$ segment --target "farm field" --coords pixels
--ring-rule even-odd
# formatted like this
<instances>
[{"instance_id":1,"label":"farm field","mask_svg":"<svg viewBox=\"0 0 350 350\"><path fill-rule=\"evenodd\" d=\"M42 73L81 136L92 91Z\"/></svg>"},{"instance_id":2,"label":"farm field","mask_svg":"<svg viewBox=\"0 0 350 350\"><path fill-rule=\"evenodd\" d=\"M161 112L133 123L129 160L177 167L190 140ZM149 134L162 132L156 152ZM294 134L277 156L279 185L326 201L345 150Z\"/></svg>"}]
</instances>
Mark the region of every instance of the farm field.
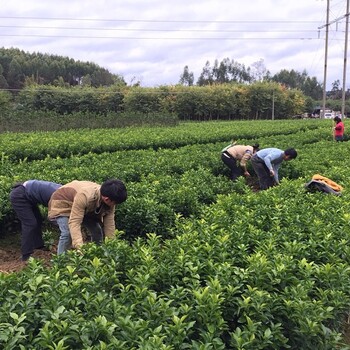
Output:
<instances>
[{"instance_id":1,"label":"farm field","mask_svg":"<svg viewBox=\"0 0 350 350\"><path fill-rule=\"evenodd\" d=\"M347 168L350 142L335 143L332 137L332 123L328 120L277 120L273 121L252 121L185 123L172 127L154 127L17 134L7 133L1 135L0 212L0 298L0 348L7 349L299 349L349 349L347 337L350 297L350 176ZM128 200L116 209L117 237L100 246L85 244L81 254L71 251L62 256L55 256L56 228L47 222L45 235L50 241L51 252L39 252L27 265L19 264L19 229L8 198L12 183L33 178L65 183L74 180L89 180L100 183L111 177L122 179L128 187ZM260 143L260 147L297 148L298 158L282 165L280 171L281 184L266 191L258 191L256 177L231 182L228 178L228 170L220 159L220 152L232 139L242 144ZM330 178L344 187L342 197L306 192L303 185L316 173Z\"/></svg>"}]
</instances>

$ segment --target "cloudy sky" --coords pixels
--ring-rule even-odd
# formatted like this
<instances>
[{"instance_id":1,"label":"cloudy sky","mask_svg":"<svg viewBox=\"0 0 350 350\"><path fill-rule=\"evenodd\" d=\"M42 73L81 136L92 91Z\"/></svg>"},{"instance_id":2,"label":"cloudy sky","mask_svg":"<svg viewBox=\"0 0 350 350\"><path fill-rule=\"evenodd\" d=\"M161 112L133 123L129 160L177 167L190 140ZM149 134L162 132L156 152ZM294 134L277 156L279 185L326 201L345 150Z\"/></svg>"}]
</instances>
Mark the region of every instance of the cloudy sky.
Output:
<instances>
[{"instance_id":1,"label":"cloudy sky","mask_svg":"<svg viewBox=\"0 0 350 350\"><path fill-rule=\"evenodd\" d=\"M208 60L212 67L215 61L221 62L225 57L248 67L261 60L272 75L283 69L301 71L306 70L309 76L315 76L320 83L324 81L327 4L327 0L172 0L14 0L7 1L1 0L0 25L1 46L7 48L15 47L28 52L38 52L66 56L76 60L93 62L113 73L122 75L128 84L140 81L142 86L153 86L177 84L185 66L194 73L195 83ZM342 87L345 46L345 27L346 0L330 0L327 71L327 88L331 87L333 82L339 78ZM350 87L350 77L346 77L346 88Z\"/></svg>"}]
</instances>

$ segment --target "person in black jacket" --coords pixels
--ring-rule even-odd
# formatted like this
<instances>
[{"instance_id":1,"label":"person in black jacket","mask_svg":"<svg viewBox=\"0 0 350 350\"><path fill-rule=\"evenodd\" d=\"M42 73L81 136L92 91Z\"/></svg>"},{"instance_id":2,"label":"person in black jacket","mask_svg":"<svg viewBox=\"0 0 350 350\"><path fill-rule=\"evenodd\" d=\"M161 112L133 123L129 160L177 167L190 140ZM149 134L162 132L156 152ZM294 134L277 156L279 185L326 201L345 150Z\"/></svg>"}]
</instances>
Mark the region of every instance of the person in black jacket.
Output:
<instances>
[{"instance_id":1,"label":"person in black jacket","mask_svg":"<svg viewBox=\"0 0 350 350\"><path fill-rule=\"evenodd\" d=\"M47 207L52 194L56 190L63 185L57 183L39 180L28 180L23 183L19 183L13 186L10 195L10 199L12 206L18 217L21 223L21 243L22 261L27 261L35 249L45 249L42 233L42 223L43 219L39 207L41 205Z\"/></svg>"}]
</instances>

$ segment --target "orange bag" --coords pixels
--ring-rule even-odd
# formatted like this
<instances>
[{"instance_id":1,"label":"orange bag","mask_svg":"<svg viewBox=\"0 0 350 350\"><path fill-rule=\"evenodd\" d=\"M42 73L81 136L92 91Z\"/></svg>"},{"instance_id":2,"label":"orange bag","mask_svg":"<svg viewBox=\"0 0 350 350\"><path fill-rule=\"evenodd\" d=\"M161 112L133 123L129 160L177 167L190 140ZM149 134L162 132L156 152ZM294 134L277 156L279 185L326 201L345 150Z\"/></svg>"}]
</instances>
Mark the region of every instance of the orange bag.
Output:
<instances>
[{"instance_id":1,"label":"orange bag","mask_svg":"<svg viewBox=\"0 0 350 350\"><path fill-rule=\"evenodd\" d=\"M339 192L343 190L343 187L335 182L326 177L323 176L318 174L314 174L316 175L313 175L312 180L318 181L322 182L326 184L334 190Z\"/></svg>"}]
</instances>

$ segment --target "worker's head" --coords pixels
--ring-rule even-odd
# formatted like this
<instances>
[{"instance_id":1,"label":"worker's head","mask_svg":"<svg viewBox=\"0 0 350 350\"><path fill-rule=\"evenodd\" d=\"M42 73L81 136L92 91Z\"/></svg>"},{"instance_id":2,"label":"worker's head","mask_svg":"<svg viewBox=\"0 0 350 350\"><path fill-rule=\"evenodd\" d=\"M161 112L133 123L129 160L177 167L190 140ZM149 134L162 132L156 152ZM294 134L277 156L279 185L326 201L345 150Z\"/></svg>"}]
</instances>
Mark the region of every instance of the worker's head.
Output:
<instances>
[{"instance_id":1,"label":"worker's head","mask_svg":"<svg viewBox=\"0 0 350 350\"><path fill-rule=\"evenodd\" d=\"M123 203L127 198L127 192L126 188L124 184L121 180L115 179L111 179L102 183L100 190L103 202L109 206L114 206L112 205Z\"/></svg>"},{"instance_id":2,"label":"worker's head","mask_svg":"<svg viewBox=\"0 0 350 350\"><path fill-rule=\"evenodd\" d=\"M289 148L284 151L283 159L287 161L290 160L295 159L297 156L297 151L293 148Z\"/></svg>"},{"instance_id":3,"label":"worker's head","mask_svg":"<svg viewBox=\"0 0 350 350\"><path fill-rule=\"evenodd\" d=\"M339 116L335 116L333 120L334 120L335 123L337 123L341 122L341 118Z\"/></svg>"},{"instance_id":4,"label":"worker's head","mask_svg":"<svg viewBox=\"0 0 350 350\"><path fill-rule=\"evenodd\" d=\"M256 144L252 145L253 149L253 153L257 153L255 152L259 151L259 144Z\"/></svg>"}]
</instances>

